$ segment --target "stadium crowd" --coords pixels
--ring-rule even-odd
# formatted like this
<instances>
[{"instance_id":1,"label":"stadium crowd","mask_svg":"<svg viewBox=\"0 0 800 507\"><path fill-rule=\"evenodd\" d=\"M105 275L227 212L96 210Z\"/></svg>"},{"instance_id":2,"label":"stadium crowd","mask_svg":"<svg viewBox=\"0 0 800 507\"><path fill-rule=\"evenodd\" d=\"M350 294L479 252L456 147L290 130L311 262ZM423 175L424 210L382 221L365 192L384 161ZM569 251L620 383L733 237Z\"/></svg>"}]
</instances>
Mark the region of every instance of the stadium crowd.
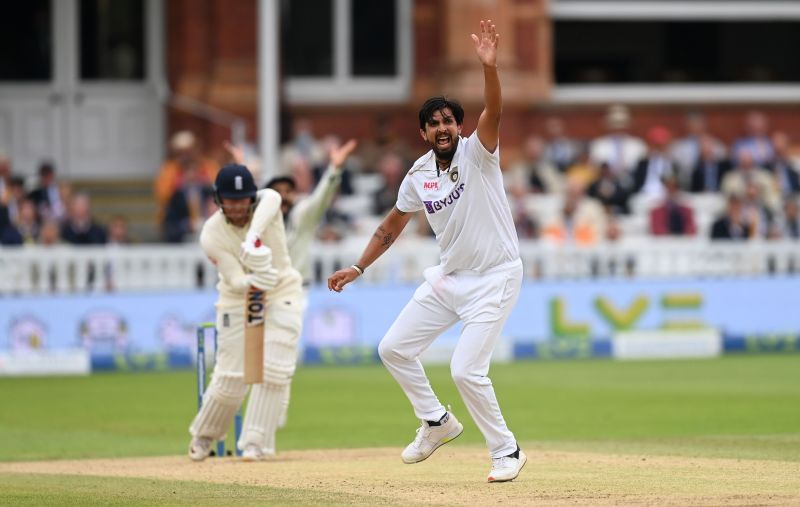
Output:
<instances>
[{"instance_id":1,"label":"stadium crowd","mask_svg":"<svg viewBox=\"0 0 800 507\"><path fill-rule=\"evenodd\" d=\"M543 124L543 132L526 138L518 160L504 160L505 182L520 239L538 239L548 244L589 246L626 239L646 239L653 236L677 236L742 241L754 239L800 239L800 164L786 132L770 130L768 116L753 110L743 118L743 135L728 144L717 138L699 114L687 114L685 129L678 135L660 124L648 127L642 140L631 132L632 118L626 105L610 105L605 116L606 133L592 140L572 139L562 118L550 117ZM125 216L115 216L105 225L93 218L89 194L73 193L69 183L57 180L54 165L42 162L35 183L12 174L9 158L0 156L0 245L69 243L76 245L130 242ZM360 141L358 152L346 162L339 195L321 223L317 237L322 241L337 241L355 234L371 234L383 214L393 206L404 174L419 154L394 133L388 121L377 119L374 137ZM154 190L160 234L164 242L175 243L193 240L204 220L215 210L212 184L220 162L204 157L193 133L181 130L172 136L169 145L170 154L155 177ZM334 134L316 138L310 122L300 118L293 123L291 140L282 147L277 176L292 176L297 194L310 193L328 165L327 154L340 141ZM432 234L423 217L416 217L413 231L422 236ZM259 172L259 161L252 157L248 165ZM227 157L237 147L226 145Z\"/></svg>"}]
</instances>

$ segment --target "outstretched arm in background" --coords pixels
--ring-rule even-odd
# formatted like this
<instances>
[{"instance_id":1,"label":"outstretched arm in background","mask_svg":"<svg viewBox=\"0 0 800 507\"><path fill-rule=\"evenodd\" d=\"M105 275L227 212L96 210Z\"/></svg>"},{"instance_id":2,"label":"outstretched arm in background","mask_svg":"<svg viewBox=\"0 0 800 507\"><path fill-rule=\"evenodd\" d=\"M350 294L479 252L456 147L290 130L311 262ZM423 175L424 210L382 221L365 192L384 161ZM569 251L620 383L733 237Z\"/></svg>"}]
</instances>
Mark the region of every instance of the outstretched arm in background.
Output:
<instances>
[{"instance_id":1,"label":"outstretched arm in background","mask_svg":"<svg viewBox=\"0 0 800 507\"><path fill-rule=\"evenodd\" d=\"M344 162L353 151L357 144L356 140L352 139L343 145L331 150L330 155L330 164L312 193L306 198L301 200L293 212L297 221L297 231L309 231L309 234L313 234L326 210L330 205L341 181L342 166Z\"/></svg>"},{"instance_id":2,"label":"outstretched arm in background","mask_svg":"<svg viewBox=\"0 0 800 507\"><path fill-rule=\"evenodd\" d=\"M364 270L386 251L401 233L411 218L412 214L403 212L394 207L387 215L370 240L359 260L356 264ZM347 267L336 272L328 278L328 289L341 293L344 286L357 278L361 274L354 267Z\"/></svg>"},{"instance_id":3,"label":"outstretched arm in background","mask_svg":"<svg viewBox=\"0 0 800 507\"><path fill-rule=\"evenodd\" d=\"M478 138L487 151L493 153L497 147L499 139L499 128L502 109L502 102L501 89L497 66L497 51L500 35L496 33L496 28L491 20L484 21L480 23L481 28L480 33L471 35L477 55L483 67L484 77L484 91L485 107L479 118L477 130Z\"/></svg>"}]
</instances>

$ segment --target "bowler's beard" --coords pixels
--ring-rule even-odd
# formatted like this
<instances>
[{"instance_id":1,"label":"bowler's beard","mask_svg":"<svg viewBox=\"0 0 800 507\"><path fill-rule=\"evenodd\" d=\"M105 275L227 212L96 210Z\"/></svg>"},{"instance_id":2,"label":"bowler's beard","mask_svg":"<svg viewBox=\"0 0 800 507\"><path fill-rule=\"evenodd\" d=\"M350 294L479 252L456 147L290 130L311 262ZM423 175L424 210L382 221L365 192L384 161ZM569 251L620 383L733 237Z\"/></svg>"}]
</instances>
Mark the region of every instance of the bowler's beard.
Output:
<instances>
[{"instance_id":1,"label":"bowler's beard","mask_svg":"<svg viewBox=\"0 0 800 507\"><path fill-rule=\"evenodd\" d=\"M456 136L451 143L451 147L446 150L438 150L435 140L431 145L437 160L444 162L450 162L452 159L457 149L460 140L458 136Z\"/></svg>"}]
</instances>

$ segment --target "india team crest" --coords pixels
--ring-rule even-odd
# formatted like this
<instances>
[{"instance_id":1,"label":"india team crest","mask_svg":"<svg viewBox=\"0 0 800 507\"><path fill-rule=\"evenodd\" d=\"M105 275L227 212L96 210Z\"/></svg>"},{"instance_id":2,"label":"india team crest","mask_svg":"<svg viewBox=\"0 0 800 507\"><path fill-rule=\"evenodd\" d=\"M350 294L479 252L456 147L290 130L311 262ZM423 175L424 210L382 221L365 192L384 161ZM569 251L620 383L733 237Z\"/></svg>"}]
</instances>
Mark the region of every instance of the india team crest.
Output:
<instances>
[{"instance_id":1,"label":"india team crest","mask_svg":"<svg viewBox=\"0 0 800 507\"><path fill-rule=\"evenodd\" d=\"M450 173L450 178L453 183L457 182L458 180L459 175L457 170L455 170Z\"/></svg>"}]
</instances>

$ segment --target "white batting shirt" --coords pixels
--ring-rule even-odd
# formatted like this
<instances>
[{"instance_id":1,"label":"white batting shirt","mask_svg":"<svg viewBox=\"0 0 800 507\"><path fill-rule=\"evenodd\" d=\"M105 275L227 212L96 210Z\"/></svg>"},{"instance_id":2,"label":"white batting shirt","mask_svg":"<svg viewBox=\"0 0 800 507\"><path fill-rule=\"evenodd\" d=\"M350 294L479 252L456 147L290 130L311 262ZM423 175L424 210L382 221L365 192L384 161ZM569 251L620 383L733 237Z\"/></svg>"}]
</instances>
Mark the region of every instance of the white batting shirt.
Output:
<instances>
[{"instance_id":1,"label":"white batting shirt","mask_svg":"<svg viewBox=\"0 0 800 507\"><path fill-rule=\"evenodd\" d=\"M219 275L218 289L220 306L244 309L243 298L250 285L249 278L239 259L241 246L250 227L254 226L261 239L262 243L272 251L272 267L277 270L280 280L277 286L268 295L294 288L299 291L301 283L299 274L293 267L289 256L283 220L280 210L281 196L275 191L268 188L257 193L257 204L250 222L243 227L235 227L226 220L221 210L216 211L204 224L200 236L200 243L204 252L217 267Z\"/></svg>"},{"instance_id":2,"label":"white batting shirt","mask_svg":"<svg viewBox=\"0 0 800 507\"><path fill-rule=\"evenodd\" d=\"M426 216L439 244L442 272L446 274L461 270L480 272L519 259L518 240L505 190L499 163L499 145L493 154L488 152L477 137L477 130L468 138L460 137L449 170L438 174L435 156L432 150L415 162L401 184L396 206L400 211L409 212L425 210Z\"/></svg>"}]
</instances>

